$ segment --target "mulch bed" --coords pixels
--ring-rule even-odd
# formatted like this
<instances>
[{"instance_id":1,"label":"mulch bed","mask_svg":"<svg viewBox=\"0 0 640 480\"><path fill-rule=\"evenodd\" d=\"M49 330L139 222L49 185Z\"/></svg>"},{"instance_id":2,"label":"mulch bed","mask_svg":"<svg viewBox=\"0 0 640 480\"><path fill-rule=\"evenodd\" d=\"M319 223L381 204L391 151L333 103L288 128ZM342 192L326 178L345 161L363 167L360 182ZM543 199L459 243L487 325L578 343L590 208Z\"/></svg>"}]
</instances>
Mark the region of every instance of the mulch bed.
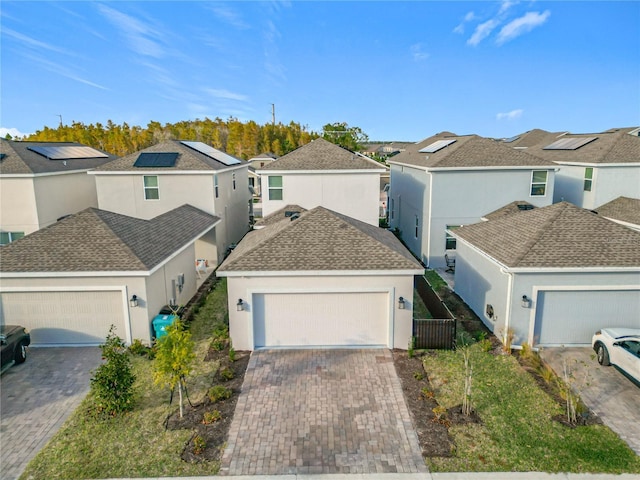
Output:
<instances>
[{"instance_id":1,"label":"mulch bed","mask_svg":"<svg viewBox=\"0 0 640 480\"><path fill-rule=\"evenodd\" d=\"M474 412L469 416L463 415L461 405L456 406L440 413L439 420L434 412L439 406L433 395L433 389L422 363L422 354L415 354L410 358L407 352L402 350L394 350L393 355L395 368L401 383L405 399L409 410L418 436L418 440L424 457L449 457L454 454L455 446L449 434L449 426L470 423L481 423L479 416Z\"/></svg>"},{"instance_id":2,"label":"mulch bed","mask_svg":"<svg viewBox=\"0 0 640 480\"><path fill-rule=\"evenodd\" d=\"M184 461L194 463L216 461L220 460L234 413L237 400L240 394L245 372L250 358L250 352L236 351L236 358L234 362L229 361L229 350L217 351L210 349L204 361L220 360L220 368L218 372L227 367L234 373L234 377L227 381L218 374L215 375L212 385L221 385L232 390L232 396L228 399L212 403L207 395L200 403L192 405L186 404L182 418L180 418L178 408L167 420L167 428L172 430L181 429L193 429L194 433L184 449L181 456ZM206 412L211 412L217 409L221 414L220 419L212 423L204 424L203 419ZM195 440L199 437L204 441L204 448L197 453Z\"/></svg>"}]
</instances>

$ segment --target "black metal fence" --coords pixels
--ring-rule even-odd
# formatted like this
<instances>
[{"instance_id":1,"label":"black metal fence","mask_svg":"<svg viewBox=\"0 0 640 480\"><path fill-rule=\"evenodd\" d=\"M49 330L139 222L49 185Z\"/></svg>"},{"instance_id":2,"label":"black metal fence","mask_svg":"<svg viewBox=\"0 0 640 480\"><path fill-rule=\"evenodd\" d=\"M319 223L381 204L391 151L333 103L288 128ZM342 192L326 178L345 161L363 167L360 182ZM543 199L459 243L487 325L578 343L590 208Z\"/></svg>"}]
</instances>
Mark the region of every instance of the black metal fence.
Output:
<instances>
[{"instance_id":1,"label":"black metal fence","mask_svg":"<svg viewBox=\"0 0 640 480\"><path fill-rule=\"evenodd\" d=\"M456 343L456 320L452 314L424 277L416 277L414 284L416 290L434 319L413 319L413 334L415 341L415 349L455 349Z\"/></svg>"}]
</instances>

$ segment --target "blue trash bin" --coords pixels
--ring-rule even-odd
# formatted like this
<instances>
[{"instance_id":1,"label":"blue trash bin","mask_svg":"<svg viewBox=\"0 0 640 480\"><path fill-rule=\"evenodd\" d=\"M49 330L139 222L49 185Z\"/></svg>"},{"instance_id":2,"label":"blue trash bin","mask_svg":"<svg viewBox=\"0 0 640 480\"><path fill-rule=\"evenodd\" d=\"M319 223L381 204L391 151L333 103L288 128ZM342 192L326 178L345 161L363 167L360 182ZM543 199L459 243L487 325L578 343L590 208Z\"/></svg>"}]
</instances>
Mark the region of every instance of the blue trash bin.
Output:
<instances>
[{"instance_id":1,"label":"blue trash bin","mask_svg":"<svg viewBox=\"0 0 640 480\"><path fill-rule=\"evenodd\" d=\"M155 317L152 321L156 339L158 339L163 336L167 335L166 328L171 325L175 323L175 321L179 319L179 317L175 315L166 315L160 314Z\"/></svg>"}]
</instances>

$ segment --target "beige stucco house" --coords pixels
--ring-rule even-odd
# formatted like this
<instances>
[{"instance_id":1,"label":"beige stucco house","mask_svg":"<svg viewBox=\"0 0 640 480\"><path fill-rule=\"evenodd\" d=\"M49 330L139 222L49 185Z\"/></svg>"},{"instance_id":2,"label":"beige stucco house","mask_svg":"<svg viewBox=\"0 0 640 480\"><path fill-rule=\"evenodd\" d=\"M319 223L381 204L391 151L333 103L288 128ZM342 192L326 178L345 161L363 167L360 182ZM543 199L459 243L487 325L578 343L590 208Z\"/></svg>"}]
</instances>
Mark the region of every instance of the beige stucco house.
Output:
<instances>
[{"instance_id":1,"label":"beige stucco house","mask_svg":"<svg viewBox=\"0 0 640 480\"><path fill-rule=\"evenodd\" d=\"M25 142L0 139L0 244L6 244L54 223L60 218L77 212L89 207L97 207L98 203L94 179L86 174L88 170L99 166L117 157L78 143L66 142Z\"/></svg>"},{"instance_id":2,"label":"beige stucco house","mask_svg":"<svg viewBox=\"0 0 640 480\"><path fill-rule=\"evenodd\" d=\"M189 205L184 205L149 220L136 218L93 208L82 211L10 244L0 247L0 324L21 324L29 329L34 345L94 345L103 343L111 325L116 327L116 334L129 343L136 338L150 344L153 335L152 320L165 304L184 305L196 292L196 273L194 262L210 249L208 233L219 225L220 219Z\"/></svg>"},{"instance_id":3,"label":"beige stucco house","mask_svg":"<svg viewBox=\"0 0 640 480\"><path fill-rule=\"evenodd\" d=\"M308 143L255 171L261 179L262 205L263 216L267 216L289 204L296 204L307 209L321 206L373 225L377 226L379 221L380 186L380 176L388 173L385 167L361 154L352 152L320 138Z\"/></svg>"},{"instance_id":4,"label":"beige stucco house","mask_svg":"<svg viewBox=\"0 0 640 480\"><path fill-rule=\"evenodd\" d=\"M322 207L317 207L307 211L290 206L291 210L282 210L271 215L261 228L249 233L215 273L227 278L230 334L235 348L245 350L261 348L331 347L371 346L406 349L412 335L413 289L414 276L425 273L421 266L391 232Z\"/></svg>"},{"instance_id":5,"label":"beige stucco house","mask_svg":"<svg viewBox=\"0 0 640 480\"><path fill-rule=\"evenodd\" d=\"M216 266L225 256L229 248L235 245L249 229L250 200L251 196L248 186L248 163L213 148L201 142L177 141L164 142L115 160L89 172L95 178L99 208L105 210L137 218L150 219L187 203L222 220L216 228L208 233L210 244L216 247L203 257L212 266Z\"/></svg>"}]
</instances>

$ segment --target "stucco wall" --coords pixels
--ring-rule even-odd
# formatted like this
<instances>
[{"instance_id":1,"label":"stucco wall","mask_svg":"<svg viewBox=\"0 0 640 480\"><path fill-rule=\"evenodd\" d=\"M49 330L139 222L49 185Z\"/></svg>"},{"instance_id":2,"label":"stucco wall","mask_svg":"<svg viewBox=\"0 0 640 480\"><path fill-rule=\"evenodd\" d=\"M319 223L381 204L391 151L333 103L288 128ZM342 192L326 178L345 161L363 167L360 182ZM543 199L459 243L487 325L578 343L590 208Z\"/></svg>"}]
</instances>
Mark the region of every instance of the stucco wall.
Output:
<instances>
[{"instance_id":1,"label":"stucco wall","mask_svg":"<svg viewBox=\"0 0 640 480\"><path fill-rule=\"evenodd\" d=\"M412 320L413 306L410 302L405 310L396 309L398 299L401 295L406 299L413 299L413 276L403 276L356 276L340 277L336 276L260 277L229 277L227 285L229 309L230 334L235 348L241 350L252 350L253 346L250 341L253 322L252 295L258 293L281 292L299 292L384 291L390 291L391 313L393 325L393 342L390 347L402 349L406 349L412 333ZM237 312L236 303L241 298L249 305L247 311Z\"/></svg>"},{"instance_id":2,"label":"stucco wall","mask_svg":"<svg viewBox=\"0 0 640 480\"><path fill-rule=\"evenodd\" d=\"M37 231L39 227L33 178L12 178L4 177L0 179L0 230L7 232L23 232L27 234Z\"/></svg>"},{"instance_id":3,"label":"stucco wall","mask_svg":"<svg viewBox=\"0 0 640 480\"><path fill-rule=\"evenodd\" d=\"M561 165L556 177L556 190L554 196L554 203L564 200L586 209L595 209L604 204L621 196L640 198L640 165L618 166L593 166L592 191L584 191L584 184L585 166L575 166Z\"/></svg>"},{"instance_id":4,"label":"stucco wall","mask_svg":"<svg viewBox=\"0 0 640 480\"><path fill-rule=\"evenodd\" d=\"M284 174L273 174L273 176L282 176L283 188L283 200L269 200L268 175L261 175L263 216L267 216L289 204L297 204L306 209L310 209L321 206L373 225L377 226L379 218L380 173L288 173Z\"/></svg>"}]
</instances>

